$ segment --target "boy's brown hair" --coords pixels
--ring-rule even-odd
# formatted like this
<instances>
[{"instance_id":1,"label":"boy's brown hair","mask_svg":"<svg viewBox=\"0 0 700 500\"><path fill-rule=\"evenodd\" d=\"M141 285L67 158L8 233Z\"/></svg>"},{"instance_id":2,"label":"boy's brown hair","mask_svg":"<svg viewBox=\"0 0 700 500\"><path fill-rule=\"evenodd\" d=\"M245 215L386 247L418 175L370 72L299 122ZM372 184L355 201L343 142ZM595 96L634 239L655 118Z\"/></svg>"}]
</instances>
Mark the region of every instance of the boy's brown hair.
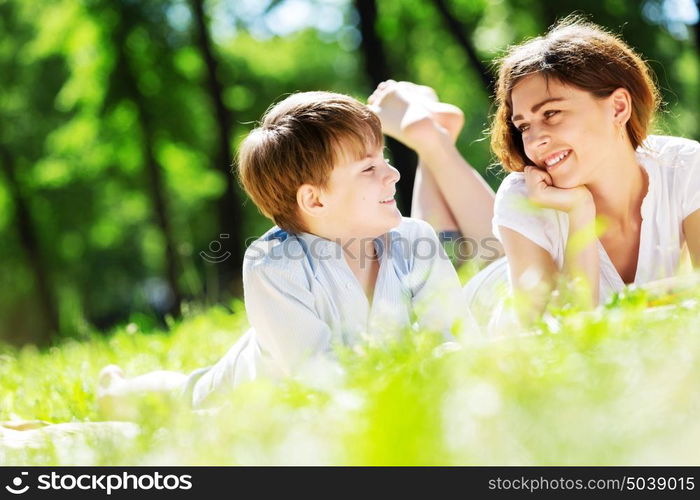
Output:
<instances>
[{"instance_id":1,"label":"boy's brown hair","mask_svg":"<svg viewBox=\"0 0 700 500\"><path fill-rule=\"evenodd\" d=\"M496 94L497 109L491 124L491 148L506 171L523 171L525 165L531 163L527 158L520 133L511 121L512 111L511 92L518 82L529 75L538 74L589 92L599 98L607 97L618 88L628 89L632 99L632 112L626 127L632 146L636 149L646 137L651 123L660 101L658 90L652 78L651 70L638 54L619 38L596 25L586 21L577 16L570 16L558 23L545 35L512 47L500 61Z\"/></svg>"},{"instance_id":2,"label":"boy's brown hair","mask_svg":"<svg viewBox=\"0 0 700 500\"><path fill-rule=\"evenodd\" d=\"M383 141L380 120L366 106L353 98L342 94L326 92L304 92L291 95L271 108L264 114L260 126L251 131L238 150L238 173L244 189L262 213L273 220L279 227L289 232L298 233L306 230L299 214L297 202L297 189L307 183L322 188L326 187L333 167L342 162L354 161L364 157L370 152L380 147Z\"/></svg>"}]
</instances>

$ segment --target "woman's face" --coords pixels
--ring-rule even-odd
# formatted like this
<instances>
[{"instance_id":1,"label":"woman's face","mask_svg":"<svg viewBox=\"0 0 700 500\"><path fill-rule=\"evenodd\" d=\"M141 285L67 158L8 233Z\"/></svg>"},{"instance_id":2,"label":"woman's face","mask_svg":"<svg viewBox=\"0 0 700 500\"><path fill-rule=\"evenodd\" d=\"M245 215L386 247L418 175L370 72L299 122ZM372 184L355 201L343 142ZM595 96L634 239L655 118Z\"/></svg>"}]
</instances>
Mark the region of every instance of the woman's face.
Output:
<instances>
[{"instance_id":1,"label":"woman's face","mask_svg":"<svg viewBox=\"0 0 700 500\"><path fill-rule=\"evenodd\" d=\"M612 152L621 145L619 127L615 120L615 108L612 97L600 99L588 92L552 79L547 80L540 73L523 78L513 89L511 95L513 113L512 122L520 132L525 152L532 164L547 171L551 175L554 185L561 188L570 188L591 183L599 178L613 157Z\"/></svg>"}]
</instances>

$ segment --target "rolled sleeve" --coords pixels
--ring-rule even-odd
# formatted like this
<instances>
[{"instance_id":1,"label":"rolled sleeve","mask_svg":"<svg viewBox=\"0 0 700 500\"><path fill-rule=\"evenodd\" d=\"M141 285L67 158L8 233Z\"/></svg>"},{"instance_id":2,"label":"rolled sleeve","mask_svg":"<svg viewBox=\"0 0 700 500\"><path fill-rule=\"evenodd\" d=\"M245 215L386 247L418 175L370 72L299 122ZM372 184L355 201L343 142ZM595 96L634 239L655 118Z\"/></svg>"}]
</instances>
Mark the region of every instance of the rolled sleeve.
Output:
<instances>
[{"instance_id":1,"label":"rolled sleeve","mask_svg":"<svg viewBox=\"0 0 700 500\"><path fill-rule=\"evenodd\" d=\"M314 355L330 353L331 332L329 327L319 316L315 308L315 301L311 289L310 279L300 261L271 262L266 258L261 261L245 263L243 271L244 289L244 298L249 321L255 332L256 339L263 354L268 355L276 366L286 375L294 373L301 363Z\"/></svg>"}]
</instances>

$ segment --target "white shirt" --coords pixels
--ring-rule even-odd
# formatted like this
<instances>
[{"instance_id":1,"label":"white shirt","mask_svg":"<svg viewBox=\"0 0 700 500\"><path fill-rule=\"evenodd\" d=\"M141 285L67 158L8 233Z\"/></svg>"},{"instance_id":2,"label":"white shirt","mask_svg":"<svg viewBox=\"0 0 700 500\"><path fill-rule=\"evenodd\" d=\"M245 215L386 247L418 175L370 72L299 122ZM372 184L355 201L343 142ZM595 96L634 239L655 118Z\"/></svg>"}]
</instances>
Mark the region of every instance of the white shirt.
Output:
<instances>
[{"instance_id":1,"label":"white shirt","mask_svg":"<svg viewBox=\"0 0 700 500\"><path fill-rule=\"evenodd\" d=\"M682 226L684 219L700 208L700 146L698 142L682 138L661 136L649 136L636 152L637 160L649 176L648 191L641 205L642 222L638 260L634 284L640 284L674 275L678 270L685 241ZM563 267L568 231L568 214L557 210L538 208L529 202L523 173L511 173L504 179L496 195L493 223L493 232L502 242L499 227L506 227L518 232L547 251L551 255L559 269ZM604 303L613 292L619 291L626 286L599 240L597 244L600 258L600 302Z\"/></svg>"},{"instance_id":2,"label":"white shirt","mask_svg":"<svg viewBox=\"0 0 700 500\"><path fill-rule=\"evenodd\" d=\"M277 378L293 374L301 363L318 354L330 355L335 345L352 346L364 339L385 339L401 333L402 329L419 327L426 330L440 332L449 337L454 328L472 328L474 324L467 309L457 274L430 224L416 219L404 218L398 227L374 241L380 264L371 304L343 256L343 250L339 244L308 233L289 234L275 226L253 243L246 252L243 265L244 297L247 314L252 328L233 346L223 359L196 382L193 400L196 407L211 393L222 387L230 388L261 375Z\"/></svg>"}]
</instances>

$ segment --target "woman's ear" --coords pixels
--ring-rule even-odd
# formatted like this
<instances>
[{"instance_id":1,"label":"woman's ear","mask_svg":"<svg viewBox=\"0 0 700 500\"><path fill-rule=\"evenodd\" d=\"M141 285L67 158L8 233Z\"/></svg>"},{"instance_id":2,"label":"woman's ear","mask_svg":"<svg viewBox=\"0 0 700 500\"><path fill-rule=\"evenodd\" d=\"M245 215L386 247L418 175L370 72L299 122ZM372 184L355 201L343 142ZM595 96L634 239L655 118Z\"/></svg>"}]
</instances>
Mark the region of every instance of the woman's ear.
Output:
<instances>
[{"instance_id":1,"label":"woman's ear","mask_svg":"<svg viewBox=\"0 0 700 500\"><path fill-rule=\"evenodd\" d=\"M613 108L613 117L616 123L620 126L626 125L631 116L632 108L632 100L631 95L627 89L621 87L612 92L610 97Z\"/></svg>"},{"instance_id":2,"label":"woman's ear","mask_svg":"<svg viewBox=\"0 0 700 500\"><path fill-rule=\"evenodd\" d=\"M298 188L296 195L297 204L302 213L312 217L317 217L323 213L326 208L321 199L321 193L318 187L308 184L304 184Z\"/></svg>"}]
</instances>

